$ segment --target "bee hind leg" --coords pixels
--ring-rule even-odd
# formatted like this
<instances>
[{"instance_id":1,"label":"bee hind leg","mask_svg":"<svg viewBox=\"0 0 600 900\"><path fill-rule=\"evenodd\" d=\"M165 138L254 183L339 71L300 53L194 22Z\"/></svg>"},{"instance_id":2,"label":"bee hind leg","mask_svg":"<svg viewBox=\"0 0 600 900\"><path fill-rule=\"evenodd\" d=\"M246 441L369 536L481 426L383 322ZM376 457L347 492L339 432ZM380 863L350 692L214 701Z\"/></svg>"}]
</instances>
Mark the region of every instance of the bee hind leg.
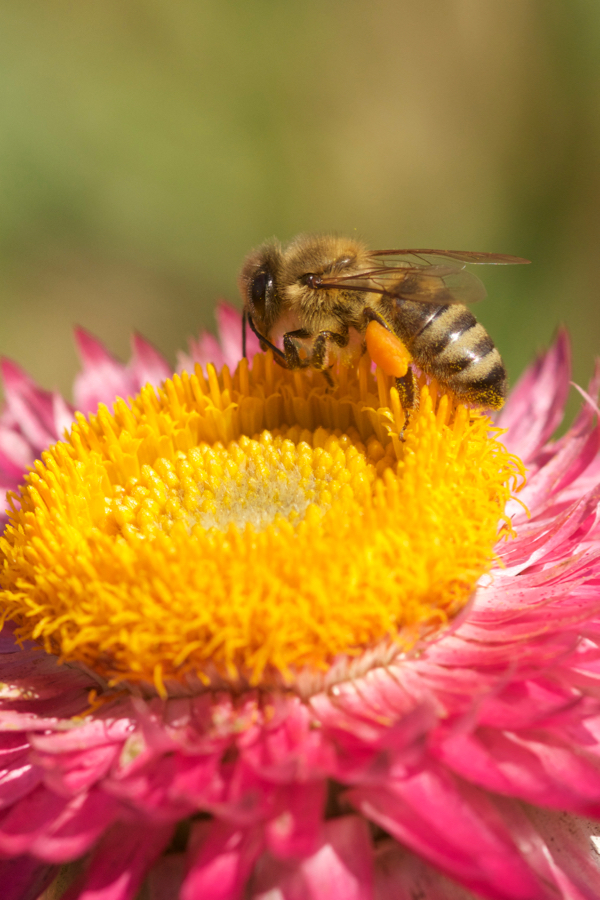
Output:
<instances>
[{"instance_id":1,"label":"bee hind leg","mask_svg":"<svg viewBox=\"0 0 600 900\"><path fill-rule=\"evenodd\" d=\"M411 366L409 366L405 375L395 379L395 386L398 392L400 401L405 414L405 418L400 437L402 439L409 422L412 412L417 410L419 406L419 394L417 381Z\"/></svg>"},{"instance_id":2,"label":"bee hind leg","mask_svg":"<svg viewBox=\"0 0 600 900\"><path fill-rule=\"evenodd\" d=\"M366 306L362 313L363 319L367 325L370 321L375 321L377 322L389 331L390 327L387 321L375 310L372 307Z\"/></svg>"}]
</instances>

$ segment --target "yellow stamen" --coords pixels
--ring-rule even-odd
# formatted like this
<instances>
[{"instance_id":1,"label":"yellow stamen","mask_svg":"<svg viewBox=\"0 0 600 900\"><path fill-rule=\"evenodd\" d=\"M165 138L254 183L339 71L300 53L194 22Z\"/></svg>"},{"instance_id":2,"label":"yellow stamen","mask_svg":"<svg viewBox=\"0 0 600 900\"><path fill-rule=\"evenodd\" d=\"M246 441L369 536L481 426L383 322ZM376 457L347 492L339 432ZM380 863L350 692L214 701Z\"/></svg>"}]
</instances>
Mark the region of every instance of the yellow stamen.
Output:
<instances>
[{"instance_id":1,"label":"yellow stamen","mask_svg":"<svg viewBox=\"0 0 600 900\"><path fill-rule=\"evenodd\" d=\"M157 390L147 385L129 405L118 399L112 415L104 406L87 418L79 414L68 439L49 448L26 478L0 546L2 565L0 582L3 617L17 621L19 638L38 640L49 653L87 665L109 681L150 684L161 694L219 683L293 683L303 671L322 672L342 658L355 658L382 645L405 649L449 621L465 606L479 577L489 569L505 504L523 469L498 440L489 419L422 383L420 405L401 440L404 415L390 378L379 371L374 379L367 357L355 369L335 371L333 392L318 372L289 372L274 366L268 353L229 371L176 375Z\"/></svg>"}]
</instances>

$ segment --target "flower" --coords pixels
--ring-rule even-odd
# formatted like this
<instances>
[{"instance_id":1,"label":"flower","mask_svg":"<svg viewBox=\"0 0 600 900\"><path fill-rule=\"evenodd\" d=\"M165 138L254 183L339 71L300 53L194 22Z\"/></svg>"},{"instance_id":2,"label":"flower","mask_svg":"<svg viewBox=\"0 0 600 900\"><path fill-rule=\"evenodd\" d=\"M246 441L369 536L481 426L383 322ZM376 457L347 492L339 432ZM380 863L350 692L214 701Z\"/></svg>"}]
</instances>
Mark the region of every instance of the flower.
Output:
<instances>
[{"instance_id":1,"label":"flower","mask_svg":"<svg viewBox=\"0 0 600 900\"><path fill-rule=\"evenodd\" d=\"M600 610L599 443L595 397L600 381L597 371L576 422L563 438L550 440L562 416L569 380L568 341L563 333L520 381L497 423L508 430L505 450L485 416L470 414L423 384L421 409L400 442L403 414L387 380L361 365L333 395L314 373L287 373L260 356L233 375L211 368L142 389L135 401L77 420L70 439L50 449L21 488L22 503L4 537L3 604L12 617L0 635L0 880L6 900L37 897L62 864L67 898L133 898L145 877L155 898L374 898L594 898L600 894L600 876L592 839L600 830L590 819L600 816ZM42 392L14 367L5 368L7 407L0 425L2 485L14 491L32 461L59 436L74 414L60 398ZM76 386L76 407L85 411L168 377L165 361L138 338L130 366L120 366L92 339L83 335L84 371ZM229 311L224 333L231 365L240 351L240 320ZM521 471L512 451L527 465L527 485L510 500ZM15 634L38 641L17 646ZM203 438L211 452L195 452Z\"/></svg>"}]
</instances>

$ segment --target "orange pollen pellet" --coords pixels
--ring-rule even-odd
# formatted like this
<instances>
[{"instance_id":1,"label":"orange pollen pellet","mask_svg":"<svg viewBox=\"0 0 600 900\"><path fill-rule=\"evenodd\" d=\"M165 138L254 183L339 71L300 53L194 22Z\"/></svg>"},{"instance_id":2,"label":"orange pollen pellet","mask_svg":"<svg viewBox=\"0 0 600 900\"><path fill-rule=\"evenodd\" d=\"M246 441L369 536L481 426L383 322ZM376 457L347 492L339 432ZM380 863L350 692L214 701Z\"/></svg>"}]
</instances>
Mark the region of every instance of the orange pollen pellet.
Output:
<instances>
[{"instance_id":1,"label":"orange pollen pellet","mask_svg":"<svg viewBox=\"0 0 600 900\"><path fill-rule=\"evenodd\" d=\"M388 375L398 378L403 377L407 373L412 357L400 339L374 319L368 325L365 336L367 348L372 360Z\"/></svg>"}]
</instances>

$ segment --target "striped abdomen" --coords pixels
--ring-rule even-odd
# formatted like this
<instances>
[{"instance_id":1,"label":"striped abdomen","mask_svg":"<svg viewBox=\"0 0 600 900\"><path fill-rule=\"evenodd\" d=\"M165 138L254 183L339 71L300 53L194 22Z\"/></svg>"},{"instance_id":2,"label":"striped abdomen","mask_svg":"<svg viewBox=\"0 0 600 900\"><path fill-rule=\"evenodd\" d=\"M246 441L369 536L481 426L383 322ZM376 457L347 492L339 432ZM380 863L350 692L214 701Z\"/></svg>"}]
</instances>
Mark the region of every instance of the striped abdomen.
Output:
<instances>
[{"instance_id":1,"label":"striped abdomen","mask_svg":"<svg viewBox=\"0 0 600 900\"><path fill-rule=\"evenodd\" d=\"M400 299L395 300L394 319L398 334L413 356L417 365L425 372L450 389L454 394L470 403L492 408L501 408L506 392L506 371L500 355L493 342L483 327L466 307L456 304L439 306Z\"/></svg>"}]
</instances>

